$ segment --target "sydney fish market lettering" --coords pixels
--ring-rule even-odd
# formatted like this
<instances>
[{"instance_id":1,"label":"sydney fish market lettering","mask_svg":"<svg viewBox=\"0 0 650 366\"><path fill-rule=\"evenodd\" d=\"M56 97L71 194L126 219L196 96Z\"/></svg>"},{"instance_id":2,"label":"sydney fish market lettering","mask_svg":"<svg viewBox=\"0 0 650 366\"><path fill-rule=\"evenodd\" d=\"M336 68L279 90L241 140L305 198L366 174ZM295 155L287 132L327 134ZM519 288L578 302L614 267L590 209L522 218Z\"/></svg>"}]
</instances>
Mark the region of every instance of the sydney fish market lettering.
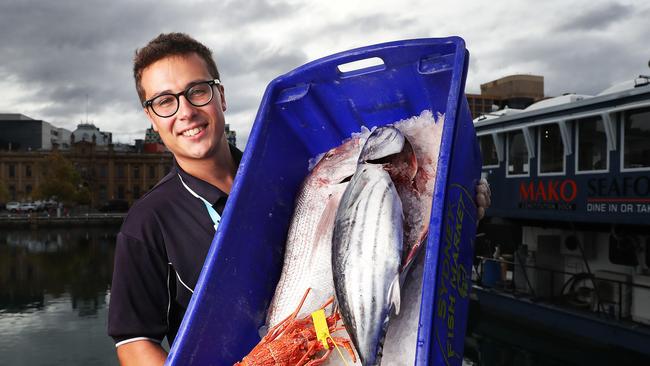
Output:
<instances>
[{"instance_id":1,"label":"sydney fish market lettering","mask_svg":"<svg viewBox=\"0 0 650 366\"><path fill-rule=\"evenodd\" d=\"M587 185L587 198L586 211L593 213L626 214L650 214L650 176L644 175L639 176L617 177L593 178L588 180Z\"/></svg>"},{"instance_id":2,"label":"sydney fish market lettering","mask_svg":"<svg viewBox=\"0 0 650 366\"><path fill-rule=\"evenodd\" d=\"M462 361L462 355L464 340L464 332L467 320L468 296L471 279L472 241L467 234L468 230L463 230L471 222L476 222L476 218L467 211L468 203L473 204L461 194L457 202L452 199L445 216L444 239L442 243L441 262L439 268L435 326L437 342L440 351L439 355L446 365L460 365ZM455 192L449 192L450 196L459 190Z\"/></svg>"},{"instance_id":3,"label":"sydney fish market lettering","mask_svg":"<svg viewBox=\"0 0 650 366\"><path fill-rule=\"evenodd\" d=\"M576 183L573 179L555 180L551 179L546 181L541 180L537 181L521 182L519 188L519 208L530 209L546 209L568 211L573 211L577 208L574 202L578 193L578 188Z\"/></svg>"}]
</instances>

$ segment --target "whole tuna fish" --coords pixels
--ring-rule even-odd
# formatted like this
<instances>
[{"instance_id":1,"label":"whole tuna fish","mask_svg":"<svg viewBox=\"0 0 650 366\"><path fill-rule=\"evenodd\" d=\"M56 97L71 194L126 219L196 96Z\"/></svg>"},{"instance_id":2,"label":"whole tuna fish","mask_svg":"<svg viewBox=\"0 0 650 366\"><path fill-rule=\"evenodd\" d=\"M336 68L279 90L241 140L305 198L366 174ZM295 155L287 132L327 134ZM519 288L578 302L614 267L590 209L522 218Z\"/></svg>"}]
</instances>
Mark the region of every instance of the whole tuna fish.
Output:
<instances>
[{"instance_id":1,"label":"whole tuna fish","mask_svg":"<svg viewBox=\"0 0 650 366\"><path fill-rule=\"evenodd\" d=\"M395 127L382 127L373 131L360 154L358 167L343 195L336 215L332 243L332 266L336 295L347 332L350 336L364 366L379 364L381 357L381 350L392 306L399 312L400 302L400 283L399 278L403 247L403 214L401 200L389 173L413 177L415 168L411 149L410 156L403 151L408 150L408 142ZM401 169L396 169L396 161L406 161Z\"/></svg>"},{"instance_id":2,"label":"whole tuna fish","mask_svg":"<svg viewBox=\"0 0 650 366\"><path fill-rule=\"evenodd\" d=\"M308 314L318 309L334 292L334 288L331 264L331 242L335 216L342 195L356 169L359 154L369 132L367 131L347 140L341 145L325 153L304 181L298 194L285 248L284 263L279 281L267 315L267 326L272 327L285 318L295 310L307 288L312 288L301 310L301 314Z\"/></svg>"}]
</instances>

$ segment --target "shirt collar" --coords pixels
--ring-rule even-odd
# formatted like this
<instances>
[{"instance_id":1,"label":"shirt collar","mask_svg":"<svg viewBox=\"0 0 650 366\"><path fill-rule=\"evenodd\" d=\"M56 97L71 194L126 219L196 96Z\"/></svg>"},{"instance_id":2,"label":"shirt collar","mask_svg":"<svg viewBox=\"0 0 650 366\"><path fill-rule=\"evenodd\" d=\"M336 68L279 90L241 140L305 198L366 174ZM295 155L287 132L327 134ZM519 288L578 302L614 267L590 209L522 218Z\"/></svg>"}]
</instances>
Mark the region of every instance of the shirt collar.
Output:
<instances>
[{"instance_id":1,"label":"shirt collar","mask_svg":"<svg viewBox=\"0 0 650 366\"><path fill-rule=\"evenodd\" d=\"M174 168L180 175L187 186L197 194L202 197L213 205L220 199L228 196L227 194L211 184L201 179L195 177L184 171L174 158L173 160ZM230 152L233 160L238 169L242 156L242 152L229 143Z\"/></svg>"}]
</instances>

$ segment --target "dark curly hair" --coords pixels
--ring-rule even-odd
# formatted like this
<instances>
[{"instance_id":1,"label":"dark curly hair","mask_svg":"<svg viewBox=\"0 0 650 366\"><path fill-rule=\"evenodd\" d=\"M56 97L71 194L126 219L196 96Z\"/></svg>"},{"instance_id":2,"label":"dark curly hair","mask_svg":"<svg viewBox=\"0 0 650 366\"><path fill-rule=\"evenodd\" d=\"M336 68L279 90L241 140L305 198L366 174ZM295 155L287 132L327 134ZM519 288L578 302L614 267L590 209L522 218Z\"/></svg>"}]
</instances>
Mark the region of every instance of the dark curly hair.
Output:
<instances>
[{"instance_id":1,"label":"dark curly hair","mask_svg":"<svg viewBox=\"0 0 650 366\"><path fill-rule=\"evenodd\" d=\"M219 79L220 77L217 67L213 59L211 50L185 33L163 33L152 40L145 46L135 51L133 71L137 93L142 104L145 99L145 92L142 87L141 83L142 73L145 68L154 63L166 57L174 55L186 55L195 53L201 57L207 64L208 70L212 77Z\"/></svg>"}]
</instances>

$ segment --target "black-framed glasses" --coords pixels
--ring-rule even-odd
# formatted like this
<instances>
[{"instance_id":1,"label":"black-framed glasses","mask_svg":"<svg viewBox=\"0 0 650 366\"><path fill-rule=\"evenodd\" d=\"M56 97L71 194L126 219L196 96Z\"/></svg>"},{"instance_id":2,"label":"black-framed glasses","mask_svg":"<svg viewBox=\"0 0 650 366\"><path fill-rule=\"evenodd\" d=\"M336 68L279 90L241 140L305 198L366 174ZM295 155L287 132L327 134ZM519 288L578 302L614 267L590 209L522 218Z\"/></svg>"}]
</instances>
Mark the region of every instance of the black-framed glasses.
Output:
<instances>
[{"instance_id":1,"label":"black-framed glasses","mask_svg":"<svg viewBox=\"0 0 650 366\"><path fill-rule=\"evenodd\" d=\"M178 93L167 93L159 95L142 103L144 108L150 107L157 116L164 118L171 117L178 111L180 103L179 97L183 95L192 106L199 107L207 105L212 99L214 95L213 86L221 83L218 79L215 79L197 83Z\"/></svg>"}]
</instances>

